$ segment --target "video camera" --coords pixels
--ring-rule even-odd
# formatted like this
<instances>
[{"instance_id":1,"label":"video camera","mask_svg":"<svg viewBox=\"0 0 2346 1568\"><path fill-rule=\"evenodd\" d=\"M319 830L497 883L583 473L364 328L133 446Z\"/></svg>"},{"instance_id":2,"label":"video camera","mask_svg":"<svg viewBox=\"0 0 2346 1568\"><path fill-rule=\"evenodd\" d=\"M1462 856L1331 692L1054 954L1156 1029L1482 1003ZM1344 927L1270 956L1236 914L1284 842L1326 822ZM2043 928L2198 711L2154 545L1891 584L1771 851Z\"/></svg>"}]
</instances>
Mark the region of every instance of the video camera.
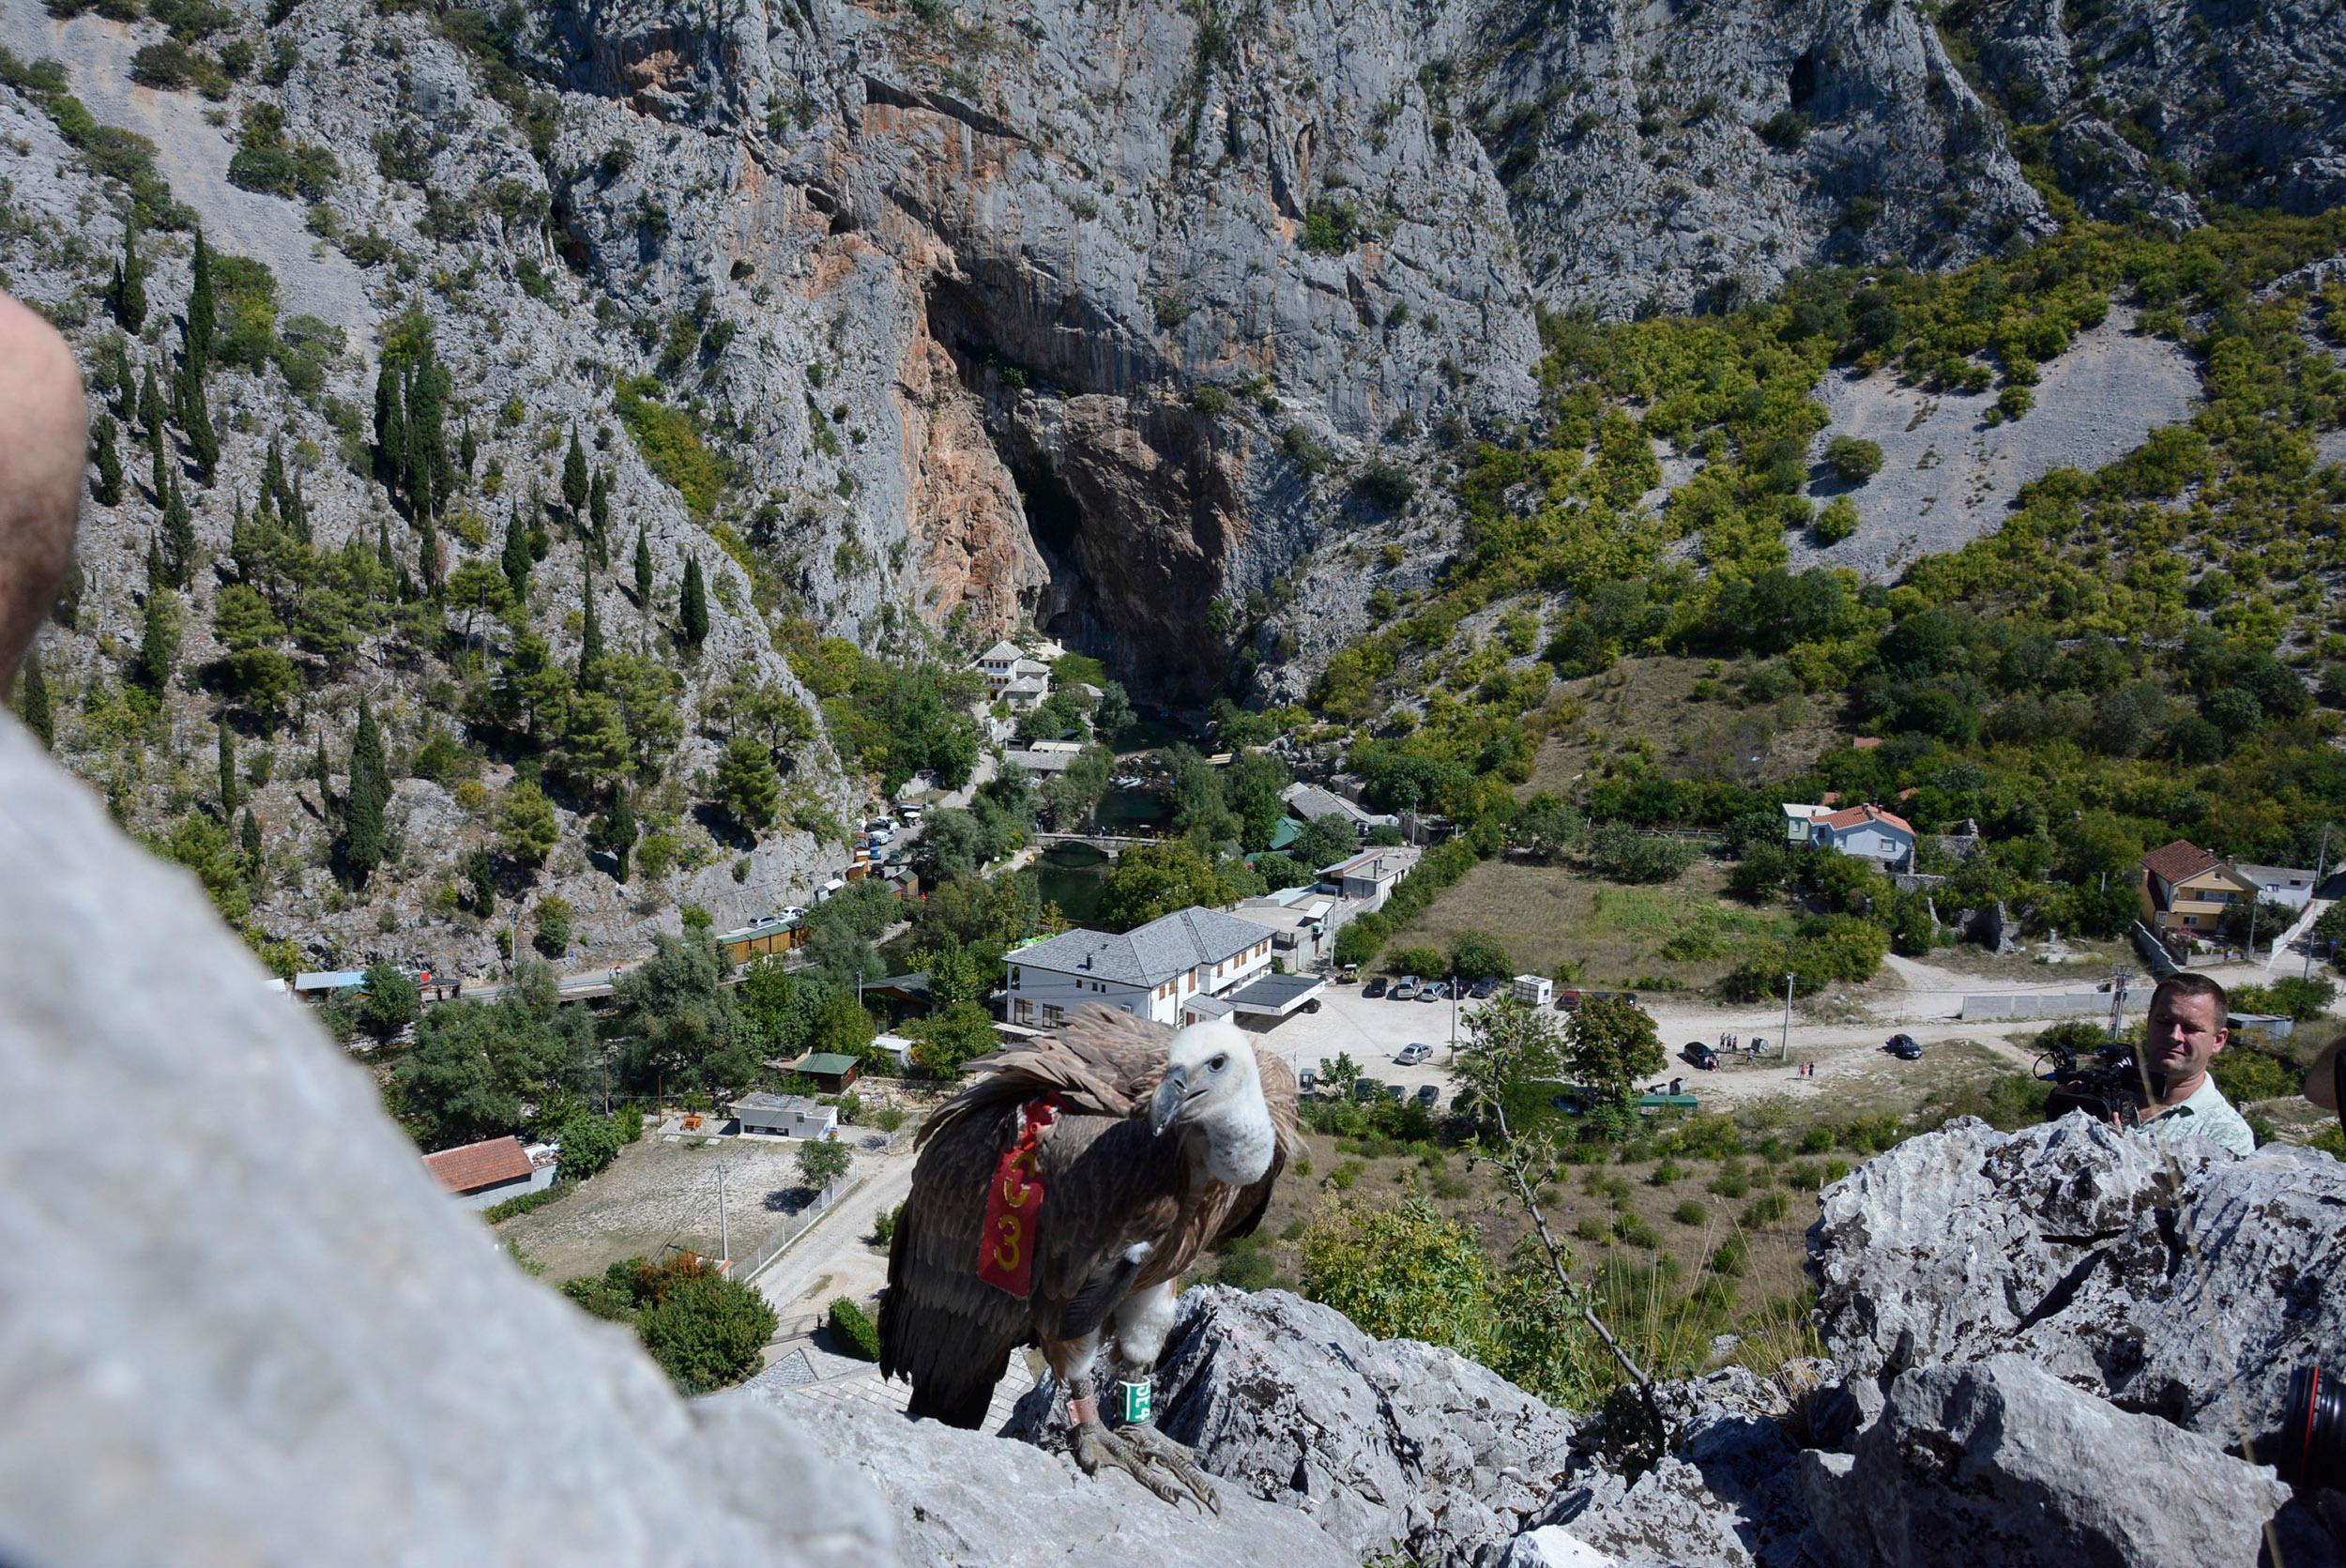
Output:
<instances>
[{"instance_id":1,"label":"video camera","mask_svg":"<svg viewBox=\"0 0 2346 1568\"><path fill-rule=\"evenodd\" d=\"M2049 1059L2052 1069L2038 1075L2054 1086L2046 1104L2045 1120L2055 1120L2074 1110L2082 1110L2098 1121L2115 1120L2122 1129L2139 1125L2140 1098L2146 1088L2154 1100L2165 1092L2165 1075L2145 1070L2131 1047L2112 1040L2095 1048L2094 1066L2081 1066L2078 1049L2065 1043L2050 1046L2037 1060L2040 1068Z\"/></svg>"}]
</instances>

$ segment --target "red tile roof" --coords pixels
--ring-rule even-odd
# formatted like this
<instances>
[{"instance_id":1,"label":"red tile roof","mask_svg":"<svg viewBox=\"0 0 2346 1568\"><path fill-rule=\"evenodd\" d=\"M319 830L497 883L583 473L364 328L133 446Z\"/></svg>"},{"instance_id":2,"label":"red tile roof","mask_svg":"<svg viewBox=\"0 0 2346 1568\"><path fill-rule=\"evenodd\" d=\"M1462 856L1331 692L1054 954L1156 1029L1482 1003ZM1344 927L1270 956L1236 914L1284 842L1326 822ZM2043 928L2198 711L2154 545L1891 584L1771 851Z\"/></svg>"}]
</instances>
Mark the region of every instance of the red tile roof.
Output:
<instances>
[{"instance_id":1,"label":"red tile roof","mask_svg":"<svg viewBox=\"0 0 2346 1568\"><path fill-rule=\"evenodd\" d=\"M463 1195L500 1182L529 1178L534 1165L519 1137L509 1135L424 1156L424 1164L447 1192Z\"/></svg>"},{"instance_id":2,"label":"red tile roof","mask_svg":"<svg viewBox=\"0 0 2346 1568\"><path fill-rule=\"evenodd\" d=\"M2179 839L2142 856L2142 865L2159 879L2172 885L2202 873L2220 863L2219 857L2185 840Z\"/></svg>"},{"instance_id":3,"label":"red tile roof","mask_svg":"<svg viewBox=\"0 0 2346 1568\"><path fill-rule=\"evenodd\" d=\"M1859 827L1870 823L1879 823L1894 827L1911 835L1913 831L1911 824L1901 817L1870 804L1865 804L1816 819L1819 824L1839 830Z\"/></svg>"},{"instance_id":4,"label":"red tile roof","mask_svg":"<svg viewBox=\"0 0 2346 1568\"><path fill-rule=\"evenodd\" d=\"M1859 736L1851 740L1852 749L1866 751L1879 748L1882 743L1881 737Z\"/></svg>"}]
</instances>

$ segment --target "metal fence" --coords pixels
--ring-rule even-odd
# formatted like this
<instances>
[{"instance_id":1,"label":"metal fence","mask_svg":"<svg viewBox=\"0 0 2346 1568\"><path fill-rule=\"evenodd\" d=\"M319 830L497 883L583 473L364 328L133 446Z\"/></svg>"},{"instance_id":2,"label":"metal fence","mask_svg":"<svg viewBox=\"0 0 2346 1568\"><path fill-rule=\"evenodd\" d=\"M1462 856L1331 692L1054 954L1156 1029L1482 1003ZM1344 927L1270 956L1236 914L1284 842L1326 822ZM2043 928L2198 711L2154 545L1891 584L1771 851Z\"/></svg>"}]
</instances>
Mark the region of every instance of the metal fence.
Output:
<instances>
[{"instance_id":1,"label":"metal fence","mask_svg":"<svg viewBox=\"0 0 2346 1568\"><path fill-rule=\"evenodd\" d=\"M2114 997L2110 992L2081 991L2078 992L1988 995L1965 995L1959 1015L1963 1021L2102 1015L2110 1013ZM2147 1008L2152 987L2137 985L2126 992L2120 1010L2124 1012L2140 1012Z\"/></svg>"},{"instance_id":2,"label":"metal fence","mask_svg":"<svg viewBox=\"0 0 2346 1568\"><path fill-rule=\"evenodd\" d=\"M735 1263L732 1277L746 1284L791 1244L800 1238L833 1205L861 1183L864 1179L863 1173L857 1172L822 1189L809 1205L796 1215L785 1229L769 1239L749 1256Z\"/></svg>"}]
</instances>

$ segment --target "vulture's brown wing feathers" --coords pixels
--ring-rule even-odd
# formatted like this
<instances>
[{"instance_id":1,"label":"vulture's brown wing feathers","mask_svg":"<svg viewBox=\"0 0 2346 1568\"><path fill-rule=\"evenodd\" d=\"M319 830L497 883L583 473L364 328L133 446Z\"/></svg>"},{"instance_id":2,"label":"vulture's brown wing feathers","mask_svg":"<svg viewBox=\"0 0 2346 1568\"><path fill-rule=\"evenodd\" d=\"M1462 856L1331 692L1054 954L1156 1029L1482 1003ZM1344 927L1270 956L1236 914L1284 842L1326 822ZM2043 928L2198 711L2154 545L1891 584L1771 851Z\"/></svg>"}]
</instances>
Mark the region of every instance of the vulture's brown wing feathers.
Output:
<instances>
[{"instance_id":1,"label":"vulture's brown wing feathers","mask_svg":"<svg viewBox=\"0 0 2346 1568\"><path fill-rule=\"evenodd\" d=\"M965 1119L1056 1092L1067 1109L1118 1119L1129 1116L1146 1103L1163 1074L1172 1029L1095 1003L1080 1008L1057 1033L1004 1048L968 1064L976 1078L927 1121L915 1139L922 1146Z\"/></svg>"},{"instance_id":2,"label":"vulture's brown wing feathers","mask_svg":"<svg viewBox=\"0 0 2346 1568\"><path fill-rule=\"evenodd\" d=\"M1009 1355L1031 1337L1027 1304L979 1279L975 1272L990 1182L1000 1153L1015 1140L1016 1110L1008 1104L963 1115L946 1134L928 1139L918 1159L913 1182L891 1239L887 1289L879 1307L882 1375L906 1378L913 1384L908 1412L972 1429L982 1424L994 1389L1007 1366Z\"/></svg>"}]
</instances>

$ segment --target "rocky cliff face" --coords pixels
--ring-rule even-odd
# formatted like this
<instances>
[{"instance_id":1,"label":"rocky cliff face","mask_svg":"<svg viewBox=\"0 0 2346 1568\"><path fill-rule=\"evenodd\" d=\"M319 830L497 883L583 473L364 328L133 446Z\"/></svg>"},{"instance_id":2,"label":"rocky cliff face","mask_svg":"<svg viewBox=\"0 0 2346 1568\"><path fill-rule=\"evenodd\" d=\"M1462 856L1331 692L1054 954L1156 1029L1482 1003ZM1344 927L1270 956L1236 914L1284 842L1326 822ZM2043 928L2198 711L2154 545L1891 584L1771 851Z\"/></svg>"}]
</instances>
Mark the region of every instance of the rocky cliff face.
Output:
<instances>
[{"instance_id":1,"label":"rocky cliff face","mask_svg":"<svg viewBox=\"0 0 2346 1568\"><path fill-rule=\"evenodd\" d=\"M612 474L622 547L643 527L668 617L688 558L713 574L711 659L677 659L616 562L598 605L678 670L688 725L669 776L680 788L715 760L708 690L739 669L797 693L773 642L792 617L891 653L949 632L969 646L1031 622L1103 657L1145 697L1183 704L1231 687L1289 695L1365 621L1367 588L1425 581L1452 544L1442 483L1458 445L1538 419L1536 311L1705 308L1763 296L1794 268L1831 262L1946 266L2045 231L2052 217L2021 165L2047 166L2092 210L2196 221L2211 198L2315 207L2340 198L2339 22L2333 8L2016 1L1937 8L1904 0L1519 4L807 0L769 7L625 0L502 10L226 0L194 53L249 50L236 76L136 85L138 51L164 44L160 23L0 10L0 39L22 63L51 57L95 123L149 137L161 181L223 252L263 262L318 374L299 388L266 363L219 373L221 479L189 493L198 539L217 554L274 437L302 476L320 541L417 550L359 451L376 361L395 331L429 328L480 449L466 536L443 535L450 564L495 552L512 507L555 490L570 428ZM112 330L98 301L129 194L121 167L62 136L50 88L23 76L0 93L11 217L0 238L8 283L64 323L93 367ZM82 687L136 641L145 555L160 518L129 445L127 497L90 511L82 606L50 657ZM763 912L836 867L840 850L796 832L751 850L693 840L697 863L654 902L697 901L726 921ZM376 691L409 744L449 705L416 662L370 640L347 659L305 660L299 736L318 713L338 755L359 686ZM149 825L201 765L193 701L145 746L163 769L84 754L131 820ZM166 227L146 236L155 309L129 357L168 370L188 288L188 237ZM263 895L316 932L316 955L375 956L379 912L327 913L322 865ZM575 541L559 534L540 570L538 630L567 659L580 639L584 576ZM448 873L472 830L443 791L402 785L422 878ZM581 855L555 868L598 944L632 949L654 920L586 875ZM622 388L687 419L708 454L695 476L625 429ZM863 802L818 744L798 761L809 808L845 816ZM233 175L240 149L330 156L326 175ZM208 585L195 591L189 659L213 659ZM272 834L304 821L291 794L259 786ZM1379 460L1418 479L1413 500L1371 481Z\"/></svg>"}]
</instances>

